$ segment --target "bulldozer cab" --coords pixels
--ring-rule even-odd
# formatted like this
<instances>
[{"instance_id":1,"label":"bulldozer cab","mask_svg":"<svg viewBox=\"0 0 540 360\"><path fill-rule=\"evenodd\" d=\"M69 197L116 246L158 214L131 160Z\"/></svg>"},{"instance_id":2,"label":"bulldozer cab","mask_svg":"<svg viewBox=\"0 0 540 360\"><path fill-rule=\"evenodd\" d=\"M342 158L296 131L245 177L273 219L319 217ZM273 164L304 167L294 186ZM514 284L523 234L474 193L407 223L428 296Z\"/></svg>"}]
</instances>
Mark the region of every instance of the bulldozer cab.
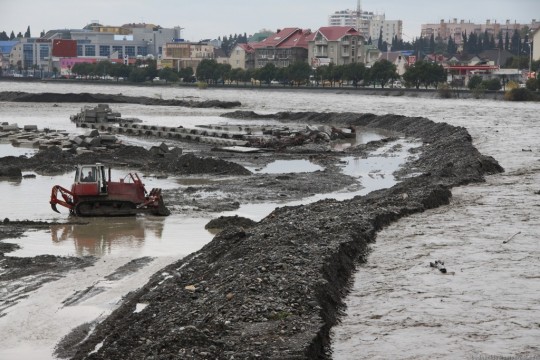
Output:
<instances>
[{"instance_id":1,"label":"bulldozer cab","mask_svg":"<svg viewBox=\"0 0 540 360\"><path fill-rule=\"evenodd\" d=\"M95 164L93 165L81 165L77 166L75 176L75 183L86 184L91 184L96 186L98 192L101 194L107 193L107 181L105 173L105 166L101 164Z\"/></svg>"}]
</instances>

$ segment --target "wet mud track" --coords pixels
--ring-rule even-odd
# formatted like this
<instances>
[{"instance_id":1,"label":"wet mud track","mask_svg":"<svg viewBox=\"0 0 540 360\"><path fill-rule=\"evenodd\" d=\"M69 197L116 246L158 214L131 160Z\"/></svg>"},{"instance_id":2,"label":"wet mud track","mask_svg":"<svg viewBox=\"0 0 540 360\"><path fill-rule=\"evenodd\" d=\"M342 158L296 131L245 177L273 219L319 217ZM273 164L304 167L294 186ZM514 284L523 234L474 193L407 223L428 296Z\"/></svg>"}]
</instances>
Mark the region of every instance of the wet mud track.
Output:
<instances>
[{"instance_id":1,"label":"wet mud track","mask_svg":"<svg viewBox=\"0 0 540 360\"><path fill-rule=\"evenodd\" d=\"M395 115L381 116L346 113L281 113L274 116L282 120L361 126L391 130L422 141L419 157L407 166L402 175L421 174L413 177L403 177L398 185L346 201L324 200L309 205L279 208L255 225L229 226L201 250L169 266L155 275L144 287L128 296L121 306L95 328L87 339L77 344L70 342L58 351L76 359L171 359L175 358L218 359L242 358L291 359L329 358L329 332L339 319L355 266L367 256L368 244L374 241L378 232L387 225L403 217L447 204L450 200L452 187L484 181L484 175L504 171L494 159L480 154L472 144L471 137L465 129L431 121L424 118L409 118ZM147 306L141 311L135 311L141 303Z\"/></svg>"}]
</instances>

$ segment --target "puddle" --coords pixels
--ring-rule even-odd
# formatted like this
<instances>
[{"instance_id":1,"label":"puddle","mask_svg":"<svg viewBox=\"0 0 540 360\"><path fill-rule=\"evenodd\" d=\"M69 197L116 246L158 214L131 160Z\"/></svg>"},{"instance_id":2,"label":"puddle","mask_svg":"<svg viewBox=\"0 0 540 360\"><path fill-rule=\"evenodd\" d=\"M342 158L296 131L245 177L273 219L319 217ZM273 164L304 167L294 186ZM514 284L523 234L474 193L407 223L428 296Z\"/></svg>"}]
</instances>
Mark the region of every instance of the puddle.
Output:
<instances>
[{"instance_id":1,"label":"puddle","mask_svg":"<svg viewBox=\"0 0 540 360\"><path fill-rule=\"evenodd\" d=\"M246 167L251 171L255 173L264 174L272 174L295 173L307 173L311 172L320 171L324 169L324 168L311 162L308 160L277 160L268 164L262 168Z\"/></svg>"},{"instance_id":2,"label":"puddle","mask_svg":"<svg viewBox=\"0 0 540 360\"><path fill-rule=\"evenodd\" d=\"M370 154L368 158L345 157L341 159L346 163L343 167L343 172L348 175L358 178L358 186L345 189L340 191L323 194L317 194L298 201L288 202L279 202L256 204L242 204L238 210L222 214L225 216L232 216L236 215L245 217L258 221L268 215L271 211L277 207L303 205L326 199L346 200L361 195L365 195L373 191L391 187L397 183L393 173L397 171L401 166L411 158L419 156L418 154L412 155L409 150L423 145L418 142L413 142L403 138L396 141L389 143Z\"/></svg>"},{"instance_id":3,"label":"puddle","mask_svg":"<svg viewBox=\"0 0 540 360\"><path fill-rule=\"evenodd\" d=\"M332 149L339 151L343 150L352 146L366 144L372 141L376 141L381 140L385 138L399 136L398 134L393 132L381 129L369 129L358 127L356 130L356 137L349 139L344 140L336 144Z\"/></svg>"},{"instance_id":4,"label":"puddle","mask_svg":"<svg viewBox=\"0 0 540 360\"><path fill-rule=\"evenodd\" d=\"M37 151L38 150L31 147L20 147L12 146L11 144L7 143L0 143L0 157L11 156L16 156L14 157L23 156L32 157Z\"/></svg>"},{"instance_id":5,"label":"puddle","mask_svg":"<svg viewBox=\"0 0 540 360\"><path fill-rule=\"evenodd\" d=\"M190 218L179 216L162 217L140 216L138 217L106 218L87 218L79 219L88 224L64 225L52 225L49 230L27 232L25 237L17 239L10 239L9 242L19 244L22 248L9 254L10 256L23 257L28 257L47 254L59 256L86 256L139 257L148 256L155 257L176 256L181 257L196 251L212 239L213 235L203 228L211 218Z\"/></svg>"}]
</instances>

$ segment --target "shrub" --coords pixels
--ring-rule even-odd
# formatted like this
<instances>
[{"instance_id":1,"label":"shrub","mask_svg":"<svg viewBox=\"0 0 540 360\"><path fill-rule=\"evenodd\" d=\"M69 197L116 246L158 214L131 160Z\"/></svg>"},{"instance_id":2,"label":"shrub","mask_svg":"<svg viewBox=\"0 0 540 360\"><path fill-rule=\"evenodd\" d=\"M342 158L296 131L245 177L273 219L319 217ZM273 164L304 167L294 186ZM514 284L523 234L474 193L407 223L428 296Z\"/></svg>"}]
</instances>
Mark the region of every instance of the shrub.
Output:
<instances>
[{"instance_id":1,"label":"shrub","mask_svg":"<svg viewBox=\"0 0 540 360\"><path fill-rule=\"evenodd\" d=\"M500 81L497 79L491 79L482 82L482 86L487 90L496 91L500 90L502 87Z\"/></svg>"},{"instance_id":2,"label":"shrub","mask_svg":"<svg viewBox=\"0 0 540 360\"><path fill-rule=\"evenodd\" d=\"M206 89L208 87L208 83L203 81L199 81L198 83L197 81L197 87L200 89Z\"/></svg>"},{"instance_id":3,"label":"shrub","mask_svg":"<svg viewBox=\"0 0 540 360\"><path fill-rule=\"evenodd\" d=\"M438 91L439 97L447 99L450 98L452 98L452 93L450 87L450 85L445 83L443 83L438 87Z\"/></svg>"},{"instance_id":4,"label":"shrub","mask_svg":"<svg viewBox=\"0 0 540 360\"><path fill-rule=\"evenodd\" d=\"M467 85L470 90L472 90L478 88L482 83L482 79L480 76L476 75L475 75L470 78L468 83Z\"/></svg>"},{"instance_id":5,"label":"shrub","mask_svg":"<svg viewBox=\"0 0 540 360\"><path fill-rule=\"evenodd\" d=\"M537 89L538 83L537 79L531 78L532 79L528 79L526 83L526 88L531 91L536 91Z\"/></svg>"},{"instance_id":6,"label":"shrub","mask_svg":"<svg viewBox=\"0 0 540 360\"><path fill-rule=\"evenodd\" d=\"M530 101L534 99L534 94L529 90L525 88L515 88L506 92L504 97L506 100L513 101Z\"/></svg>"}]
</instances>

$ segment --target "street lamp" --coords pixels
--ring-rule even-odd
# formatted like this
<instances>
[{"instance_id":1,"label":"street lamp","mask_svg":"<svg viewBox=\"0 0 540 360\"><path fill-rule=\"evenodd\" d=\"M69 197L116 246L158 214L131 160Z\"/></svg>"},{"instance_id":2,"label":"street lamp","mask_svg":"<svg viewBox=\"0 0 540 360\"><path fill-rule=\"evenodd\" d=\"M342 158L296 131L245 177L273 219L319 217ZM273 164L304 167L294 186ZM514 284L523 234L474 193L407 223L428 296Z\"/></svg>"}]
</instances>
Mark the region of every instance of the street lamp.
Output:
<instances>
[{"instance_id":1,"label":"street lamp","mask_svg":"<svg viewBox=\"0 0 540 360\"><path fill-rule=\"evenodd\" d=\"M530 54L529 65L529 74L531 73L532 69L532 47L533 41L531 40L528 42Z\"/></svg>"}]
</instances>

